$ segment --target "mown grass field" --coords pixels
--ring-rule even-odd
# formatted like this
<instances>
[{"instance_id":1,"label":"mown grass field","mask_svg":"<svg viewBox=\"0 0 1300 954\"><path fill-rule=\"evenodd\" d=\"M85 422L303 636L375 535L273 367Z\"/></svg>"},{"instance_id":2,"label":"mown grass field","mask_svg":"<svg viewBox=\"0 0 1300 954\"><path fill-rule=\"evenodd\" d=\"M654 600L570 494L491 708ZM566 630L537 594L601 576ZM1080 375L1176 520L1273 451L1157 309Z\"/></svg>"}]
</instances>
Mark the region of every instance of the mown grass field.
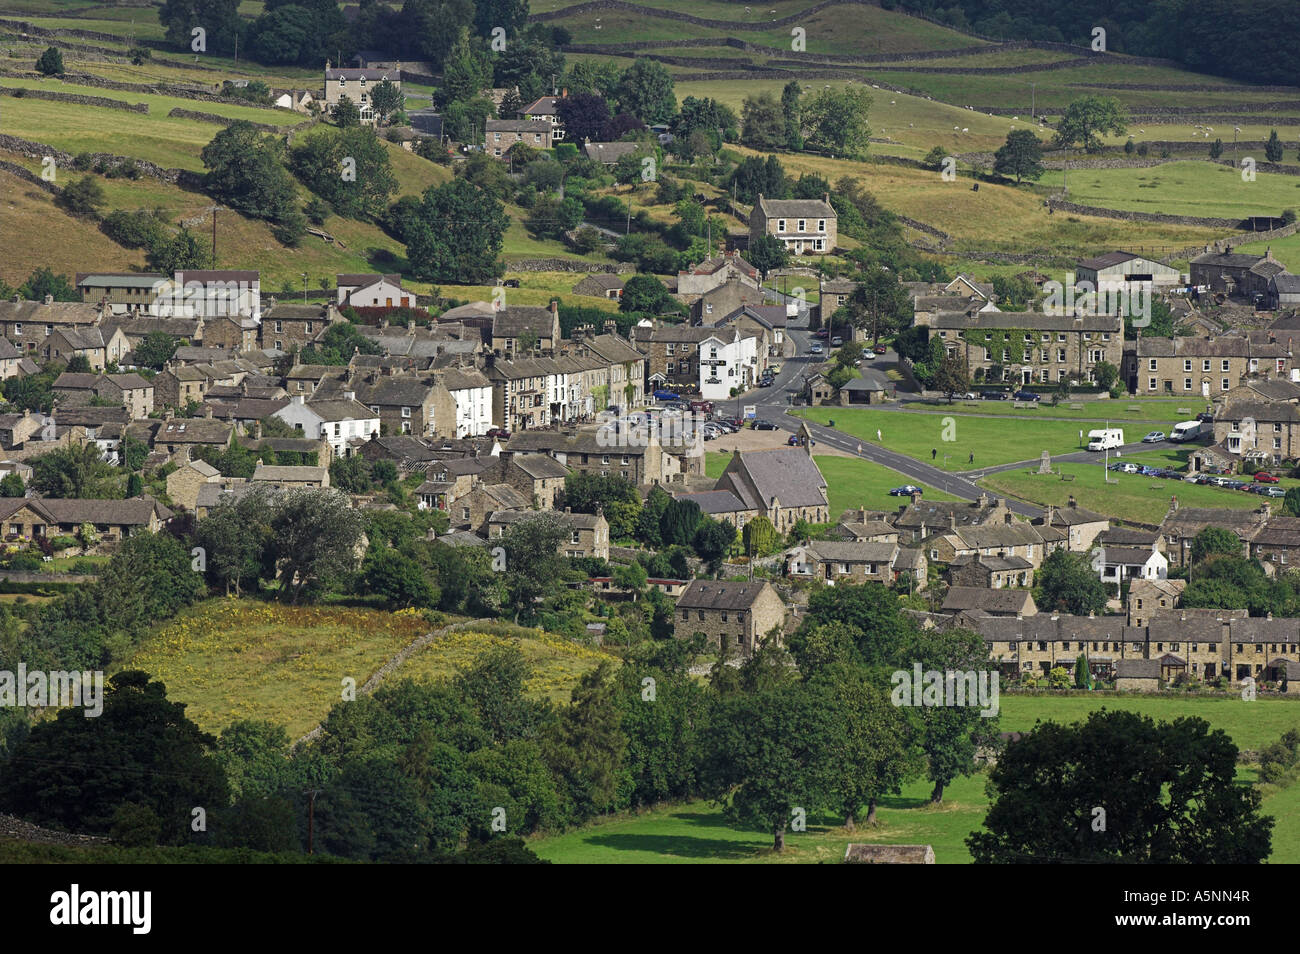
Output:
<instances>
[{"instance_id":1,"label":"mown grass field","mask_svg":"<svg viewBox=\"0 0 1300 954\"><path fill-rule=\"evenodd\" d=\"M1209 162L1190 161L1168 163L1158 167L1135 169L1078 169L1069 171L1069 199L1077 203L1124 210L1210 217L1232 218L1253 215L1280 215L1284 209L1300 207L1300 177L1258 172L1254 181L1244 181L1240 170ZM1060 188L1064 174L1060 171L1048 171L1040 182Z\"/></svg>"},{"instance_id":2,"label":"mown grass field","mask_svg":"<svg viewBox=\"0 0 1300 954\"><path fill-rule=\"evenodd\" d=\"M770 833L730 828L718 807L706 801L661 806L636 815L621 816L561 835L534 839L530 846L540 856L555 863L803 863L839 862L849 842L932 844L938 864L970 863L965 837L981 827L988 804L985 774L958 779L946 790L943 804L934 808L928 804L929 784L920 780L905 786L902 795L882 800L878 813L879 827L848 832L840 819L810 818L807 833L787 832L785 853L773 853ZM1256 750L1300 724L1300 701L1262 698L1251 704L1237 698L1134 695L1002 695L1000 724L1001 731L1027 731L1038 721L1074 722L1101 707L1135 711L1163 722L1194 715L1225 731L1241 750ZM1265 787L1262 812L1275 818L1271 863L1300 863L1300 785L1280 789ZM1243 784L1254 781L1254 768L1241 766L1237 778Z\"/></svg>"},{"instance_id":3,"label":"mown grass field","mask_svg":"<svg viewBox=\"0 0 1300 954\"><path fill-rule=\"evenodd\" d=\"M984 416L993 415L1030 421L1053 420L1112 421L1112 426L1124 427L1126 422L1158 424L1181 421L1189 418L1205 407L1198 401L1155 399L1121 400L1093 400L1075 401L1063 400L1059 405L1052 405L1049 400L1041 400L1036 408L1016 408L1014 402L976 400L969 402L956 400L951 404L942 401L928 402L909 402L906 407L921 409L929 413ZM1072 403L1083 404L1079 409L1071 408ZM1189 414L1180 414L1180 409L1189 410ZM1130 406L1136 406L1138 411L1129 411ZM1142 435L1129 435L1135 440ZM1161 429L1153 426L1145 430Z\"/></svg>"},{"instance_id":4,"label":"mown grass field","mask_svg":"<svg viewBox=\"0 0 1300 954\"><path fill-rule=\"evenodd\" d=\"M419 614L332 607L296 607L254 600L215 599L191 607L152 633L121 667L143 669L167 685L169 699L187 704L187 715L207 731L215 733L240 719L265 719L284 726L293 739L315 726L341 698L344 678L352 678L358 689L381 665L431 627Z\"/></svg>"},{"instance_id":5,"label":"mown grass field","mask_svg":"<svg viewBox=\"0 0 1300 954\"><path fill-rule=\"evenodd\" d=\"M1115 519L1150 524L1160 524L1169 509L1171 496L1177 496L1180 507L1226 508L1244 510L1257 509L1267 501L1276 510L1280 501L1241 491L1122 473L1109 473L1115 484L1105 484L1104 477L1107 473L1102 466L1091 464L1062 463L1052 465L1064 474L1074 474L1074 480L1064 480L1055 474L1039 476L1034 469L1003 471L984 477L979 483L990 490L1042 505L1064 506L1070 497L1074 497L1080 506L1106 514ZM1293 485L1288 479L1282 486Z\"/></svg>"},{"instance_id":6,"label":"mown grass field","mask_svg":"<svg viewBox=\"0 0 1300 954\"><path fill-rule=\"evenodd\" d=\"M858 438L865 444L877 444L931 464L931 449L940 451L933 465L951 471L964 471L1020 461L1037 460L1045 449L1054 456L1081 450L1078 436L1080 428L1077 422L1055 420L1010 421L999 418L912 413L851 408L817 408L800 409L794 413L821 424L833 418L836 430ZM884 439L878 442L876 436L878 429ZM945 432L955 439L944 440ZM974 463L967 463L973 453Z\"/></svg>"}]
</instances>

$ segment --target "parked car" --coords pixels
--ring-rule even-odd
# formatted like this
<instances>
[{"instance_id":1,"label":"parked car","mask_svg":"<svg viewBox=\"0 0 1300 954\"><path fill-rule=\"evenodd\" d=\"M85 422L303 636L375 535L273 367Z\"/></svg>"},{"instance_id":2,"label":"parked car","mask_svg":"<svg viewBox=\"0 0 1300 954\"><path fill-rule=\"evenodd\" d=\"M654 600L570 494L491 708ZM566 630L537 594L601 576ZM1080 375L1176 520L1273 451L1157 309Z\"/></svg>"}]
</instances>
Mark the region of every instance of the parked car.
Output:
<instances>
[{"instance_id":1,"label":"parked car","mask_svg":"<svg viewBox=\"0 0 1300 954\"><path fill-rule=\"evenodd\" d=\"M1268 484L1274 484L1279 483L1279 478L1274 474L1264 471L1259 471L1254 475L1254 479L1256 482Z\"/></svg>"},{"instance_id":2,"label":"parked car","mask_svg":"<svg viewBox=\"0 0 1300 954\"><path fill-rule=\"evenodd\" d=\"M1285 497L1287 492L1284 488L1276 486L1267 485L1259 488L1259 492L1263 495L1272 498L1278 498Z\"/></svg>"},{"instance_id":3,"label":"parked car","mask_svg":"<svg viewBox=\"0 0 1300 954\"><path fill-rule=\"evenodd\" d=\"M839 336L835 336L830 339L830 343L832 347L839 347L843 345L843 338Z\"/></svg>"},{"instance_id":4,"label":"parked car","mask_svg":"<svg viewBox=\"0 0 1300 954\"><path fill-rule=\"evenodd\" d=\"M1183 478L1183 481L1195 484L1206 484L1210 482L1210 476L1199 472L1198 474L1189 474Z\"/></svg>"},{"instance_id":5,"label":"parked car","mask_svg":"<svg viewBox=\"0 0 1300 954\"><path fill-rule=\"evenodd\" d=\"M1139 465L1131 462L1122 462L1113 466L1113 469L1124 473L1135 474L1139 472Z\"/></svg>"},{"instance_id":6,"label":"parked car","mask_svg":"<svg viewBox=\"0 0 1300 954\"><path fill-rule=\"evenodd\" d=\"M773 386L774 380L769 377L764 377L759 380L757 386L761 388L768 388Z\"/></svg>"},{"instance_id":7,"label":"parked car","mask_svg":"<svg viewBox=\"0 0 1300 954\"><path fill-rule=\"evenodd\" d=\"M1027 402L1036 402L1040 400L1040 394L1025 390L1015 391L1014 398L1016 401Z\"/></svg>"},{"instance_id":8,"label":"parked car","mask_svg":"<svg viewBox=\"0 0 1300 954\"><path fill-rule=\"evenodd\" d=\"M510 432L503 428L499 427L493 427L486 432L486 436L500 440L509 440L510 436Z\"/></svg>"},{"instance_id":9,"label":"parked car","mask_svg":"<svg viewBox=\"0 0 1300 954\"><path fill-rule=\"evenodd\" d=\"M915 485L904 485L890 489L887 493L891 496L910 496L914 494L923 493L923 489Z\"/></svg>"},{"instance_id":10,"label":"parked car","mask_svg":"<svg viewBox=\"0 0 1300 954\"><path fill-rule=\"evenodd\" d=\"M886 345L882 343L874 345L873 351L877 356L886 354L888 349Z\"/></svg>"},{"instance_id":11,"label":"parked car","mask_svg":"<svg viewBox=\"0 0 1300 954\"><path fill-rule=\"evenodd\" d=\"M810 354L819 355L824 353L824 347L819 343L813 343L809 350Z\"/></svg>"},{"instance_id":12,"label":"parked car","mask_svg":"<svg viewBox=\"0 0 1300 954\"><path fill-rule=\"evenodd\" d=\"M774 375L778 375L781 373L782 369L781 365L777 364L769 365L768 370Z\"/></svg>"},{"instance_id":13,"label":"parked car","mask_svg":"<svg viewBox=\"0 0 1300 954\"><path fill-rule=\"evenodd\" d=\"M787 445L792 446L802 446L802 439L800 435L795 434L790 436L787 441Z\"/></svg>"},{"instance_id":14,"label":"parked car","mask_svg":"<svg viewBox=\"0 0 1300 954\"><path fill-rule=\"evenodd\" d=\"M826 339L829 335L828 329L824 328L820 328L814 333L814 337L821 339Z\"/></svg>"},{"instance_id":15,"label":"parked car","mask_svg":"<svg viewBox=\"0 0 1300 954\"><path fill-rule=\"evenodd\" d=\"M1007 392L998 390L986 389L980 392L980 397L985 400L1007 400L1009 396Z\"/></svg>"},{"instance_id":16,"label":"parked car","mask_svg":"<svg viewBox=\"0 0 1300 954\"><path fill-rule=\"evenodd\" d=\"M1201 412L1196 415L1196 420L1205 423L1213 423L1214 419L1214 414L1211 412Z\"/></svg>"},{"instance_id":17,"label":"parked car","mask_svg":"<svg viewBox=\"0 0 1300 954\"><path fill-rule=\"evenodd\" d=\"M968 391L959 395L954 395L955 398L961 400L974 400L978 399L978 395L974 392Z\"/></svg>"},{"instance_id":18,"label":"parked car","mask_svg":"<svg viewBox=\"0 0 1300 954\"><path fill-rule=\"evenodd\" d=\"M1228 489L1237 490L1241 490L1252 486L1249 483L1241 481L1229 479L1222 486Z\"/></svg>"},{"instance_id":19,"label":"parked car","mask_svg":"<svg viewBox=\"0 0 1300 954\"><path fill-rule=\"evenodd\" d=\"M1165 440L1165 434L1161 431L1154 431L1150 432L1142 438L1142 442L1147 443L1157 443Z\"/></svg>"},{"instance_id":20,"label":"parked car","mask_svg":"<svg viewBox=\"0 0 1300 954\"><path fill-rule=\"evenodd\" d=\"M1179 480L1183 479L1183 475L1180 471L1173 469L1167 468L1159 471L1156 476L1166 479L1174 479Z\"/></svg>"},{"instance_id":21,"label":"parked car","mask_svg":"<svg viewBox=\"0 0 1300 954\"><path fill-rule=\"evenodd\" d=\"M1145 476L1156 476L1160 473L1160 469L1153 466L1145 465L1140 465L1138 472L1139 474Z\"/></svg>"},{"instance_id":22,"label":"parked car","mask_svg":"<svg viewBox=\"0 0 1300 954\"><path fill-rule=\"evenodd\" d=\"M774 430L778 429L776 424L765 420L755 419L750 427L755 430Z\"/></svg>"}]
</instances>

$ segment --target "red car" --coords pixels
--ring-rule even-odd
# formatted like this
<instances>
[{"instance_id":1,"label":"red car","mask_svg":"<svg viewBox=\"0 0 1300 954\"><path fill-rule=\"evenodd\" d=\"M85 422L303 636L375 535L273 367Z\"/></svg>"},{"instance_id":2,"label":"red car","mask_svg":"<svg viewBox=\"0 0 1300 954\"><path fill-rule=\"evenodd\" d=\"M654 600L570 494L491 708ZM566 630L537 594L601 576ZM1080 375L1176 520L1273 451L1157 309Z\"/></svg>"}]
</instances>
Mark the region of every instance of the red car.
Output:
<instances>
[{"instance_id":1,"label":"red car","mask_svg":"<svg viewBox=\"0 0 1300 954\"><path fill-rule=\"evenodd\" d=\"M883 355L888 351L887 346L882 343L875 345L873 350L876 355Z\"/></svg>"},{"instance_id":2,"label":"red car","mask_svg":"<svg viewBox=\"0 0 1300 954\"><path fill-rule=\"evenodd\" d=\"M821 328L814 333L814 337L821 339L826 339L829 335L829 331L825 328Z\"/></svg>"},{"instance_id":3,"label":"red car","mask_svg":"<svg viewBox=\"0 0 1300 954\"><path fill-rule=\"evenodd\" d=\"M1254 481L1261 483L1274 484L1279 482L1279 478L1271 473L1263 471L1260 471L1254 475Z\"/></svg>"}]
</instances>

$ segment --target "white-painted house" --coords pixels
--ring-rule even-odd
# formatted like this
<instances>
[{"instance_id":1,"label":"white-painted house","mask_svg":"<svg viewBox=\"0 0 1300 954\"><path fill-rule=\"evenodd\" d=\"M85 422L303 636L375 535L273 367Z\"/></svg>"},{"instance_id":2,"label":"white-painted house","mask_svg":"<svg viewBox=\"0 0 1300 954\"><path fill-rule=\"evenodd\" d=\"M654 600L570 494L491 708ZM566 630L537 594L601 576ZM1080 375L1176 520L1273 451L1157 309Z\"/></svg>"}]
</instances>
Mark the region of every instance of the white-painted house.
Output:
<instances>
[{"instance_id":1,"label":"white-painted house","mask_svg":"<svg viewBox=\"0 0 1300 954\"><path fill-rule=\"evenodd\" d=\"M355 438L368 441L371 436L380 433L381 428L379 414L357 401L353 392L347 391L343 398L307 402L304 395L294 395L290 404L275 412L274 416L294 427L306 438L327 440L335 457L350 457L349 441Z\"/></svg>"},{"instance_id":2,"label":"white-painted house","mask_svg":"<svg viewBox=\"0 0 1300 954\"><path fill-rule=\"evenodd\" d=\"M337 306L368 307L413 307L415 303L415 294L402 288L400 276L396 274L338 274L337 279Z\"/></svg>"},{"instance_id":3,"label":"white-painted house","mask_svg":"<svg viewBox=\"0 0 1300 954\"><path fill-rule=\"evenodd\" d=\"M1097 550L1094 564L1103 582L1110 584L1121 584L1128 579L1161 580L1168 578L1168 559L1154 545L1149 549L1138 547L1102 547Z\"/></svg>"},{"instance_id":4,"label":"white-painted house","mask_svg":"<svg viewBox=\"0 0 1300 954\"><path fill-rule=\"evenodd\" d=\"M699 380L700 392L703 399L716 401L730 397L732 388L747 390L753 385L757 367L757 337L743 335L737 327L718 329L718 333L703 340L698 347Z\"/></svg>"},{"instance_id":5,"label":"white-painted house","mask_svg":"<svg viewBox=\"0 0 1300 954\"><path fill-rule=\"evenodd\" d=\"M454 399L456 408L455 437L460 438L485 435L492 426L493 392L491 381L478 369L471 367L447 369L440 373L442 382Z\"/></svg>"}]
</instances>

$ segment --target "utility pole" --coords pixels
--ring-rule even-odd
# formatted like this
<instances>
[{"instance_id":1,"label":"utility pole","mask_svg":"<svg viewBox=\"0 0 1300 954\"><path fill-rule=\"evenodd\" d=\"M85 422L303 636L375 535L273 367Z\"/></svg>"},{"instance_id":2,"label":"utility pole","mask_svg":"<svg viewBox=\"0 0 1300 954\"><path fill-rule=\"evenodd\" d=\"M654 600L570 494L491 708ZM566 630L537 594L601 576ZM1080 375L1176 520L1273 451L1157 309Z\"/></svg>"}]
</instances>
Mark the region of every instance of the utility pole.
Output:
<instances>
[{"instance_id":1,"label":"utility pole","mask_svg":"<svg viewBox=\"0 0 1300 954\"><path fill-rule=\"evenodd\" d=\"M211 250L212 269L216 270L217 254L217 217L218 207L214 206L212 210L212 252Z\"/></svg>"},{"instance_id":2,"label":"utility pole","mask_svg":"<svg viewBox=\"0 0 1300 954\"><path fill-rule=\"evenodd\" d=\"M308 273L304 271L302 274L304 291L304 304L307 304L307 289Z\"/></svg>"},{"instance_id":3,"label":"utility pole","mask_svg":"<svg viewBox=\"0 0 1300 954\"><path fill-rule=\"evenodd\" d=\"M1031 120L1036 118L1036 83L1032 82L1029 84L1031 87Z\"/></svg>"},{"instance_id":4,"label":"utility pole","mask_svg":"<svg viewBox=\"0 0 1300 954\"><path fill-rule=\"evenodd\" d=\"M309 802L308 835L308 848L307 852L309 855L313 854L314 842L314 803L317 795L321 794L322 790L316 789L310 789L303 793L308 796Z\"/></svg>"}]
</instances>

